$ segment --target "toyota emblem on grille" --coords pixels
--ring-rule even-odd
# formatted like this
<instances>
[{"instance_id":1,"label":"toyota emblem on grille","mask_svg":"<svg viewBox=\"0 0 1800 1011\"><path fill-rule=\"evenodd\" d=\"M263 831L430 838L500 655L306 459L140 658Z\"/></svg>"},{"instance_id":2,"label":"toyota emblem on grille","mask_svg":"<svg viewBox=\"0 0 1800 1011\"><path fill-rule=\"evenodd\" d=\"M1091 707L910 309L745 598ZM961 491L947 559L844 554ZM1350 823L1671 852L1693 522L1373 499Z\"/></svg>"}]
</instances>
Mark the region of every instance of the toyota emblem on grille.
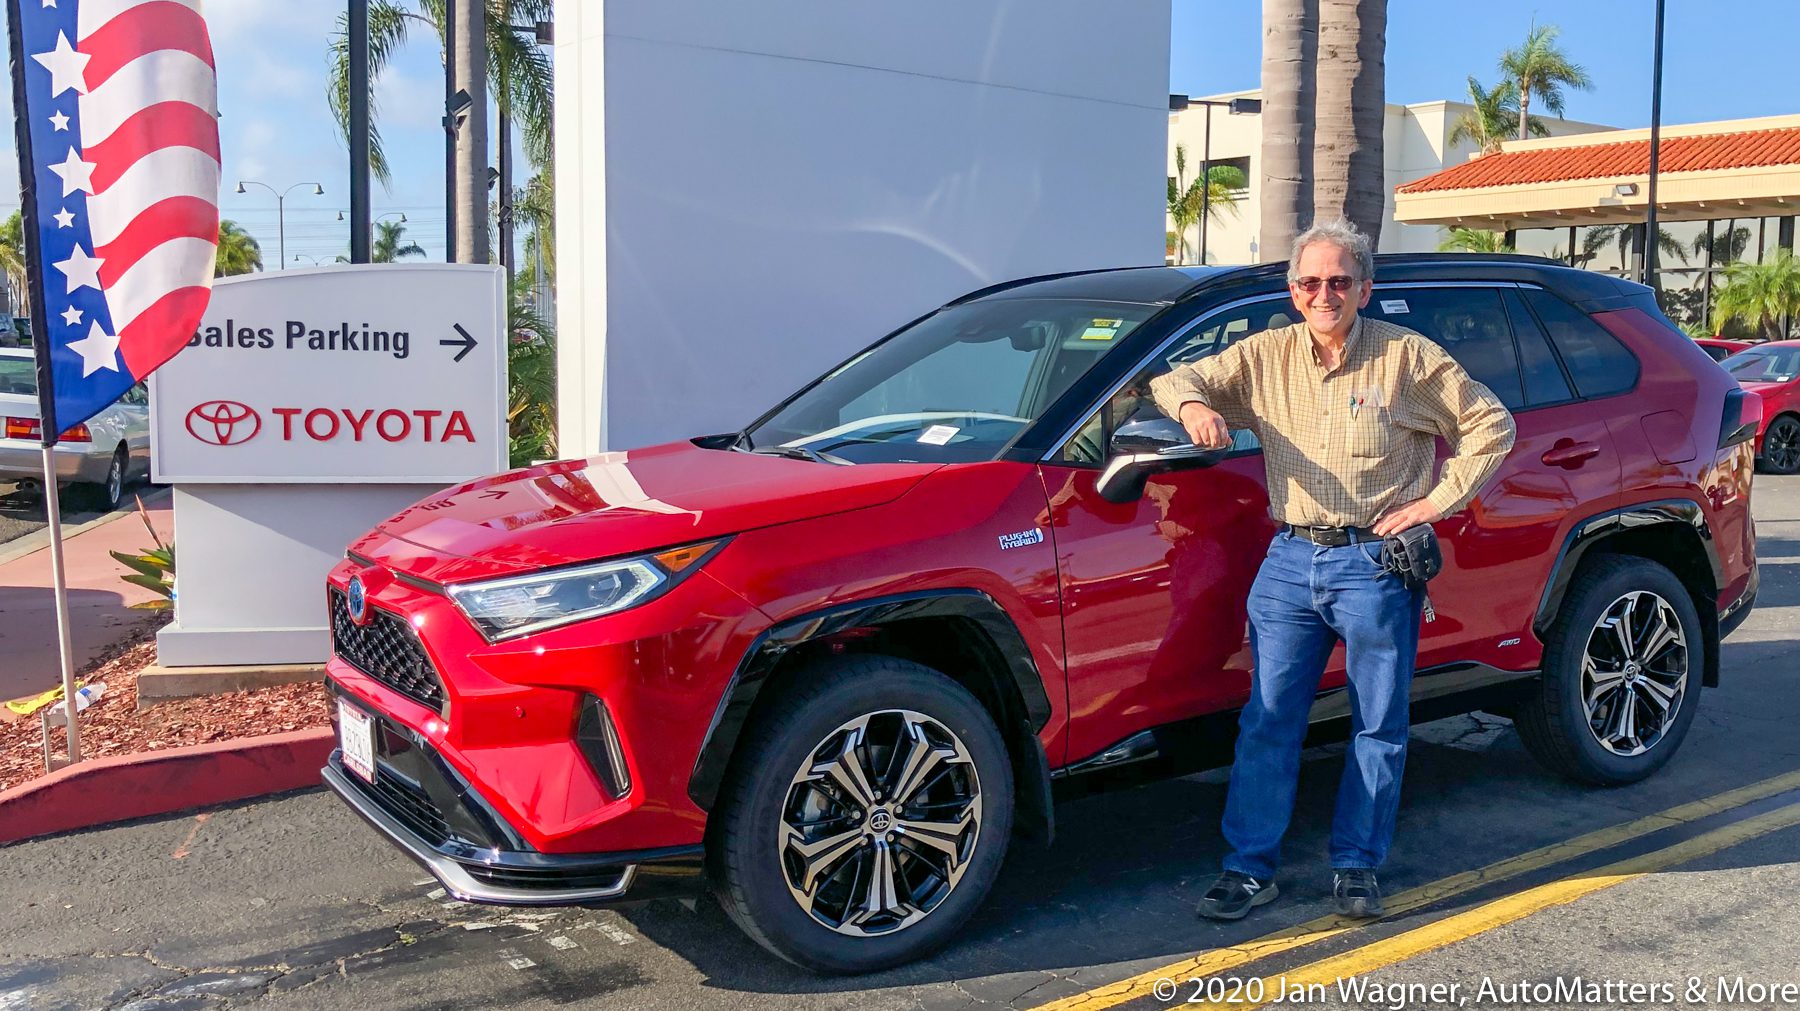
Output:
<instances>
[{"instance_id":1,"label":"toyota emblem on grille","mask_svg":"<svg viewBox=\"0 0 1800 1011\"><path fill-rule=\"evenodd\" d=\"M191 435L199 441L215 446L229 446L247 442L259 433L262 422L260 415L252 407L235 401L215 400L196 405L188 412L185 424Z\"/></svg>"},{"instance_id":2,"label":"toyota emblem on grille","mask_svg":"<svg viewBox=\"0 0 1800 1011\"><path fill-rule=\"evenodd\" d=\"M367 623L368 617L366 590L360 575L352 577L349 583L347 595L347 605L350 618L356 625L363 625Z\"/></svg>"}]
</instances>

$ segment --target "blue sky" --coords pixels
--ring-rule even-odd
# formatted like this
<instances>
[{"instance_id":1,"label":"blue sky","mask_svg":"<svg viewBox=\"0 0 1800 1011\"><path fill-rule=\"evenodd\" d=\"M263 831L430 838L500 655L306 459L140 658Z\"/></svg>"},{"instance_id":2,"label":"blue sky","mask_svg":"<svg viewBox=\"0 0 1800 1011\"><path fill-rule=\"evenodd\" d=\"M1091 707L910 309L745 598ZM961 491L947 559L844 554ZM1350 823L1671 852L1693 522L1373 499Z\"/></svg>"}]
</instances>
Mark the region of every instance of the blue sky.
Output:
<instances>
[{"instance_id":1,"label":"blue sky","mask_svg":"<svg viewBox=\"0 0 1800 1011\"><path fill-rule=\"evenodd\" d=\"M219 62L224 166L223 212L262 240L267 267L277 265L275 201L262 189L236 195L236 180L257 179L282 189L293 183L322 183L327 193L320 198L301 185L287 201L287 256L330 258L347 250L347 233L335 214L348 208L346 152L325 102L327 40L344 5L338 0L210 0L205 6ZM1458 3L1453 0L1388 0L1387 98L1402 103L1463 97L1471 72L1491 85L1500 51L1522 39L1533 18L1562 26L1565 49L1595 78L1595 90L1568 96L1569 117L1623 127L1645 126L1648 122L1653 0L1544 0L1538 3ZM1800 112L1791 81L1794 40L1800 36L1800 4L1792 0L1670 0L1667 13L1663 122L1677 123ZM374 187L374 211L406 213L409 236L442 258L444 215L441 63L436 39L419 30L377 84L378 117L395 174L390 188ZM1197 95L1255 87L1259 79L1261 3L1256 0L1173 0L1170 91ZM9 211L18 202L9 192L0 208ZM8 102L0 116L9 135Z\"/></svg>"},{"instance_id":2,"label":"blue sky","mask_svg":"<svg viewBox=\"0 0 1800 1011\"><path fill-rule=\"evenodd\" d=\"M1565 104L1568 118L1623 127L1649 126L1654 0L1568 0L1460 2L1453 0L1389 0L1386 57L1386 99L1400 104L1466 97L1466 78L1473 73L1487 86L1496 83L1499 54L1522 41L1534 20L1560 26L1564 50L1587 70L1595 85L1592 91L1570 93ZM1800 4L1790 0L1670 0L1666 3L1662 123L1668 124L1798 113L1800 100L1793 87L1794 40L1800 32ZM1198 95L1256 87L1259 78L1261 4L1255 0L1173 0L1170 91Z\"/></svg>"}]
</instances>

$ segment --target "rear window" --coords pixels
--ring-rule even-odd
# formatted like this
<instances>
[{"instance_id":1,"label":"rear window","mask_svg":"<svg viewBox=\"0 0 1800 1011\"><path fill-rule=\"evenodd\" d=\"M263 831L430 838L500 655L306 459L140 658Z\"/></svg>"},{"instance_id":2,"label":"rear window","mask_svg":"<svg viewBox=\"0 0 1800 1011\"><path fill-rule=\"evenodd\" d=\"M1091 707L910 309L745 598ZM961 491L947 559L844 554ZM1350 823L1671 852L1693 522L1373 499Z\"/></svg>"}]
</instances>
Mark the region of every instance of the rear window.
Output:
<instances>
[{"instance_id":1,"label":"rear window","mask_svg":"<svg viewBox=\"0 0 1800 1011\"><path fill-rule=\"evenodd\" d=\"M35 369L35 362L30 358L0 356L0 393L35 396L37 392Z\"/></svg>"},{"instance_id":2,"label":"rear window","mask_svg":"<svg viewBox=\"0 0 1800 1011\"><path fill-rule=\"evenodd\" d=\"M1522 293L1559 352L1580 396L1587 398L1601 397L1624 392L1635 386L1640 372L1639 362L1619 341L1585 314L1548 292L1536 289L1526 289Z\"/></svg>"}]
</instances>

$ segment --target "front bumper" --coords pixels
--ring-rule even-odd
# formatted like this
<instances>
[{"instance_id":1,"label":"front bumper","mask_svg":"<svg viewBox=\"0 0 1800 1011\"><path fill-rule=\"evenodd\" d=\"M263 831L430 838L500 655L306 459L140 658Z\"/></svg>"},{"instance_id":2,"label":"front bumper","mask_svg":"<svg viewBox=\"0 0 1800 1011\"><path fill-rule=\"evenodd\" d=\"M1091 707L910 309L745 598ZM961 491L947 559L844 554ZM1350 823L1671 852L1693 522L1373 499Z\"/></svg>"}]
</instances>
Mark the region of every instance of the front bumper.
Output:
<instances>
[{"instance_id":1,"label":"front bumper","mask_svg":"<svg viewBox=\"0 0 1800 1011\"><path fill-rule=\"evenodd\" d=\"M505 905L583 905L689 896L703 890L702 847L696 845L637 851L587 854L549 854L534 850L419 734L363 706L356 707L375 721L376 777L372 785L348 769L334 750L322 772L324 783L364 819L433 875L454 898L477 903ZM335 699L347 698L340 690L330 692Z\"/></svg>"}]
</instances>

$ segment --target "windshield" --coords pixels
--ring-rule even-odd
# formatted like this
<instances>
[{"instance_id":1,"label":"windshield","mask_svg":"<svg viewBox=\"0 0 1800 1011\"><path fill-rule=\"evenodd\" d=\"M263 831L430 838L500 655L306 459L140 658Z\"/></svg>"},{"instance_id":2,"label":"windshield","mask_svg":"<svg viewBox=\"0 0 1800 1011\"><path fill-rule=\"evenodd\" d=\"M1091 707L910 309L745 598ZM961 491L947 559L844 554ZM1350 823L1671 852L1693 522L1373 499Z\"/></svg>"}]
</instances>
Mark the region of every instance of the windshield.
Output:
<instances>
[{"instance_id":1,"label":"windshield","mask_svg":"<svg viewBox=\"0 0 1800 1011\"><path fill-rule=\"evenodd\" d=\"M1751 349L1740 352L1724 360L1720 363L1733 377L1741 382L1786 382L1792 380L1800 370L1800 346L1776 348Z\"/></svg>"},{"instance_id":2,"label":"windshield","mask_svg":"<svg viewBox=\"0 0 1800 1011\"><path fill-rule=\"evenodd\" d=\"M0 394L13 394L35 396L37 391L34 359L27 357L16 357L8 355L0 355Z\"/></svg>"},{"instance_id":3,"label":"windshield","mask_svg":"<svg viewBox=\"0 0 1800 1011\"><path fill-rule=\"evenodd\" d=\"M764 452L779 447L813 451L846 463L990 461L1108 351L1158 309L1151 305L1063 299L996 299L946 308L837 368L773 416L746 432L748 448Z\"/></svg>"}]
</instances>

